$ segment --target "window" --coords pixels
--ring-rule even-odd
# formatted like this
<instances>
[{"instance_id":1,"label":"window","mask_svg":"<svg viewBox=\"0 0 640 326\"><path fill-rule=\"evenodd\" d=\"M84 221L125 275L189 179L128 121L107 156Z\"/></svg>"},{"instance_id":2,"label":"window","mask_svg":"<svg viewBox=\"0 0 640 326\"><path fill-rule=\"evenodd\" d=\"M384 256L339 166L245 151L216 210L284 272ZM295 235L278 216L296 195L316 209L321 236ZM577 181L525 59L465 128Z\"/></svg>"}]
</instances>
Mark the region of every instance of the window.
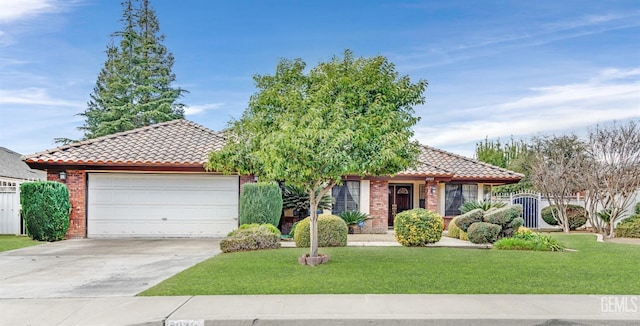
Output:
<instances>
[{"instance_id":1,"label":"window","mask_svg":"<svg viewBox=\"0 0 640 326\"><path fill-rule=\"evenodd\" d=\"M464 202L477 200L478 192L478 188L477 184L445 184L445 216L453 216L461 214L460 207Z\"/></svg>"},{"instance_id":2,"label":"window","mask_svg":"<svg viewBox=\"0 0 640 326\"><path fill-rule=\"evenodd\" d=\"M360 181L344 181L342 186L334 186L332 189L332 196L335 202L332 210L332 214L336 215L346 211L359 211L360 195Z\"/></svg>"},{"instance_id":3,"label":"window","mask_svg":"<svg viewBox=\"0 0 640 326\"><path fill-rule=\"evenodd\" d=\"M420 184L419 187L419 207L421 208L425 208L425 193L426 185L424 184Z\"/></svg>"}]
</instances>

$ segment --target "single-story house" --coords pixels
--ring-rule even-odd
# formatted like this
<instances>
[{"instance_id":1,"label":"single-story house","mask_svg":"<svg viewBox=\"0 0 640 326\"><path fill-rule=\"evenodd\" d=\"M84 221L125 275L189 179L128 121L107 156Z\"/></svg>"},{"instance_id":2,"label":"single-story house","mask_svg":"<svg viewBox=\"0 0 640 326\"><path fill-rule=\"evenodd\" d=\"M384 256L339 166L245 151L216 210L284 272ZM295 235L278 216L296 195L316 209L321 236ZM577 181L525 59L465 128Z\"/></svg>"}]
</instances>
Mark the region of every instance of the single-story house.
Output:
<instances>
[{"instance_id":1,"label":"single-story house","mask_svg":"<svg viewBox=\"0 0 640 326\"><path fill-rule=\"evenodd\" d=\"M0 146L0 234L20 234L24 232L20 211L20 184L26 181L45 180L46 176L45 171L32 170L21 158L21 154L15 152Z\"/></svg>"},{"instance_id":2,"label":"single-story house","mask_svg":"<svg viewBox=\"0 0 640 326\"><path fill-rule=\"evenodd\" d=\"M24 158L29 167L47 170L47 179L65 182L69 189L72 204L71 225L66 237L192 237L223 236L238 226L239 191L242 184L255 181L252 176L225 175L206 171L204 167L210 152L221 148L225 142L222 134L186 120L175 120L76 143L29 155ZM357 210L370 214L373 218L367 225L368 232L384 232L392 225L395 214L414 207L424 207L438 212L444 216L458 215L460 205L464 200L476 199L480 200L490 195L491 185L517 182L522 178L520 174L423 145L418 167L392 176L376 176L364 177L346 176L343 185L334 187L332 194L336 200L332 213L348 210Z\"/></svg>"}]
</instances>

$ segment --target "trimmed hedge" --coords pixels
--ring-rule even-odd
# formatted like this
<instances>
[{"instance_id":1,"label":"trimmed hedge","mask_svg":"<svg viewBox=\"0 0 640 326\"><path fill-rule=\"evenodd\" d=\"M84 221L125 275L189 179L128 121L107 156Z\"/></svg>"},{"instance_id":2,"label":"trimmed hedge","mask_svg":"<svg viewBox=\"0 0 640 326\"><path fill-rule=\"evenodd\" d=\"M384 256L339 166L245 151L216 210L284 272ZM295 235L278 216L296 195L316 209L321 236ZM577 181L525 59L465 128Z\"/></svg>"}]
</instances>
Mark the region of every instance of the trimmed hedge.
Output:
<instances>
[{"instance_id":1,"label":"trimmed hedge","mask_svg":"<svg viewBox=\"0 0 640 326\"><path fill-rule=\"evenodd\" d=\"M501 230L498 238L509 237L513 235L518 228L524 224L524 221L521 217L523 211L523 207L519 204L514 204L516 205L511 205L488 212L485 212L483 219L484 222L495 224L500 226Z\"/></svg>"},{"instance_id":2,"label":"trimmed hedge","mask_svg":"<svg viewBox=\"0 0 640 326\"><path fill-rule=\"evenodd\" d=\"M481 222L484 214L484 210L478 208L458 216L456 219L456 224L462 231L467 232L470 225L476 222Z\"/></svg>"},{"instance_id":3,"label":"trimmed hedge","mask_svg":"<svg viewBox=\"0 0 640 326\"><path fill-rule=\"evenodd\" d=\"M456 217L452 219L448 225L448 231L447 236L451 238L454 238L459 239L460 237L461 229L457 226L455 222L458 217Z\"/></svg>"},{"instance_id":4,"label":"trimmed hedge","mask_svg":"<svg viewBox=\"0 0 640 326\"><path fill-rule=\"evenodd\" d=\"M574 230L584 225L588 218L587 210L583 207L578 205L567 205L567 216L570 230ZM558 223L553 216L553 210L557 211L557 205L553 205L543 208L541 214L543 219L547 224L552 225L558 225Z\"/></svg>"},{"instance_id":5,"label":"trimmed hedge","mask_svg":"<svg viewBox=\"0 0 640 326\"><path fill-rule=\"evenodd\" d=\"M70 222L69 220L71 208L68 189L64 184L52 181L39 181L22 183L20 189L20 200L27 233L32 239L42 241L55 241L63 239L69 227Z\"/></svg>"},{"instance_id":6,"label":"trimmed hedge","mask_svg":"<svg viewBox=\"0 0 640 326\"><path fill-rule=\"evenodd\" d=\"M283 203L281 189L276 183L261 183L245 183L242 187L240 199L239 218L240 224L253 224L251 223L279 225Z\"/></svg>"},{"instance_id":7,"label":"trimmed hedge","mask_svg":"<svg viewBox=\"0 0 640 326\"><path fill-rule=\"evenodd\" d=\"M401 212L395 216L394 223L394 228L396 240L404 246L423 246L430 243L438 242L441 238L444 226L444 220L439 214L432 211L421 208L417 208Z\"/></svg>"},{"instance_id":8,"label":"trimmed hedge","mask_svg":"<svg viewBox=\"0 0 640 326\"><path fill-rule=\"evenodd\" d=\"M229 233L227 237L220 242L220 247L223 253L242 251L266 249L276 249L280 247L280 233L275 226L268 224L250 224L246 225L243 225L238 229Z\"/></svg>"},{"instance_id":9,"label":"trimmed hedge","mask_svg":"<svg viewBox=\"0 0 640 326\"><path fill-rule=\"evenodd\" d=\"M318 247L343 247L347 245L348 227L342 218L334 215L323 214L323 215L318 216ZM297 223L294 234L294 240L296 244L296 247L310 247L310 216Z\"/></svg>"},{"instance_id":10,"label":"trimmed hedge","mask_svg":"<svg viewBox=\"0 0 640 326\"><path fill-rule=\"evenodd\" d=\"M640 238L640 213L633 216L629 217L625 219L616 226L615 231L615 236L618 237L636 238ZM638 208L639 204L635 207Z\"/></svg>"},{"instance_id":11,"label":"trimmed hedge","mask_svg":"<svg viewBox=\"0 0 640 326\"><path fill-rule=\"evenodd\" d=\"M485 222L474 222L468 229L468 237L470 242L478 244L492 243L497 240L499 235L502 228L499 225Z\"/></svg>"}]
</instances>

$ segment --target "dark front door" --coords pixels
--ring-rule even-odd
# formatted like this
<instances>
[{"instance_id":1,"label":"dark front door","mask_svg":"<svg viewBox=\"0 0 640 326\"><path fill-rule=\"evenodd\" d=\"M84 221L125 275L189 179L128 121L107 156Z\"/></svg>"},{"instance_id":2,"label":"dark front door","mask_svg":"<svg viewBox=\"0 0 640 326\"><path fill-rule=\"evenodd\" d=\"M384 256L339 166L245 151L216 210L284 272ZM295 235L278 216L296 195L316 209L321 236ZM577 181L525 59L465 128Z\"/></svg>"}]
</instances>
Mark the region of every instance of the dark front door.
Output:
<instances>
[{"instance_id":1,"label":"dark front door","mask_svg":"<svg viewBox=\"0 0 640 326\"><path fill-rule=\"evenodd\" d=\"M389 184L389 205L388 226L392 227L394 224L394 220L396 215L401 212L412 208L413 198L412 199L413 191L413 185Z\"/></svg>"}]
</instances>

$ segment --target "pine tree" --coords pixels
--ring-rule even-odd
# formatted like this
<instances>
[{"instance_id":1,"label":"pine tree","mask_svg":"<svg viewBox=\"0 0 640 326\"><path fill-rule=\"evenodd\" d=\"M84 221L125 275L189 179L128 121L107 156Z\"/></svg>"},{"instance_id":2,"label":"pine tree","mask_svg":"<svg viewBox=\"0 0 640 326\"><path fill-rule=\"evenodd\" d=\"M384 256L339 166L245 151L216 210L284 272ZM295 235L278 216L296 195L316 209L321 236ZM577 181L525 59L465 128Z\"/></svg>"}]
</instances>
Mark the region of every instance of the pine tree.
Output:
<instances>
[{"instance_id":1,"label":"pine tree","mask_svg":"<svg viewBox=\"0 0 640 326\"><path fill-rule=\"evenodd\" d=\"M123 10L121 21L123 26L121 30L112 34L112 38L118 41L107 46L107 59L99 75L85 111L79 115L86 117L84 125L78 129L84 130L84 138L88 139L184 117L183 104L177 101L187 90L170 86L176 78L172 71L174 57L163 44L164 36L160 33L159 22L148 0L126 0L122 2Z\"/></svg>"}]
</instances>

